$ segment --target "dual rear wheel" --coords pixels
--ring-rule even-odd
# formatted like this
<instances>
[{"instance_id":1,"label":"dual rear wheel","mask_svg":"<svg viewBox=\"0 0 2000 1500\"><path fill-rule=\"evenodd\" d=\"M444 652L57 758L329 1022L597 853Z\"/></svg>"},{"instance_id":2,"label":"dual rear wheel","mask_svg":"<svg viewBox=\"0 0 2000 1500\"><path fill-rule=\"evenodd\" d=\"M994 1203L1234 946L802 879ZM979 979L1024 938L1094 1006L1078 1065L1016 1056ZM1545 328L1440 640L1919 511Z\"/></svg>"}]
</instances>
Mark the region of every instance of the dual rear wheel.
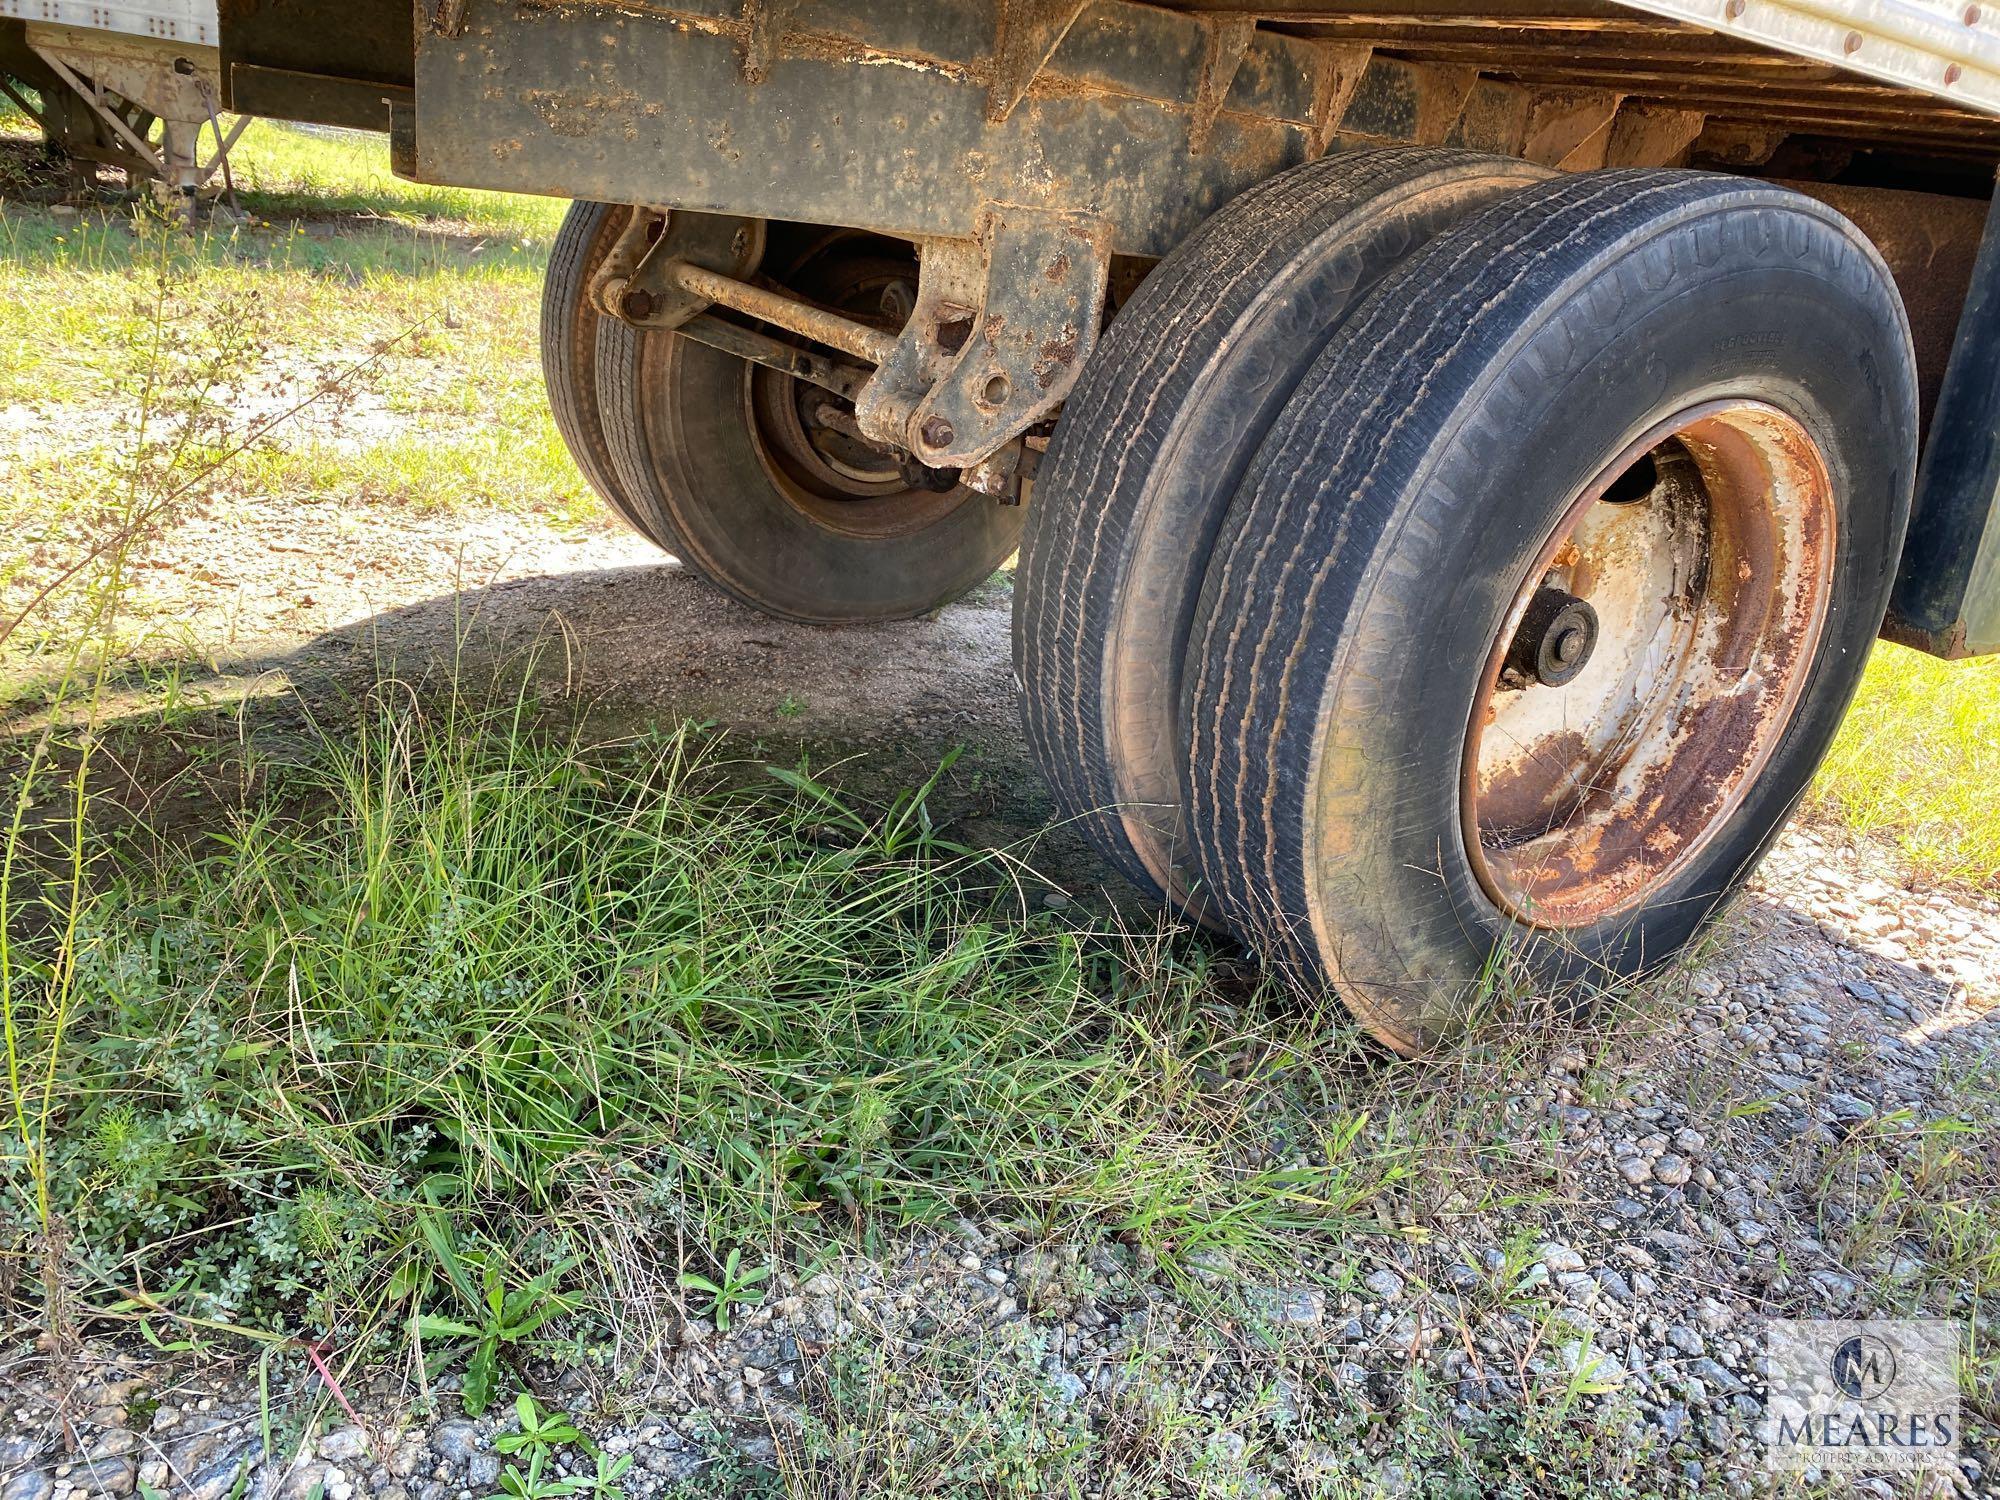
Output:
<instances>
[{"instance_id":1,"label":"dual rear wheel","mask_svg":"<svg viewBox=\"0 0 2000 1500\"><path fill-rule=\"evenodd\" d=\"M1016 599L1016 654L1029 742L1066 808L1119 866L1313 985L1331 985L1372 1032L1401 1051L1426 1049L1457 1027L1498 955L1550 983L1631 975L1674 955L1749 872L1797 801L1840 720L1887 602L1914 479L1916 415L1909 333L1893 282L1859 231L1818 203L1760 183L1681 172L1607 172L1523 183L1519 168L1452 153L1399 151L1332 158L1244 195L1174 253L1114 324L1059 427L1031 514ZM1278 222L1290 259L1258 238Z\"/></svg>"},{"instance_id":2,"label":"dual rear wheel","mask_svg":"<svg viewBox=\"0 0 2000 1500\"><path fill-rule=\"evenodd\" d=\"M590 485L635 531L747 605L778 617L829 624L905 618L925 614L986 581L1017 548L1022 510L904 465L858 439L851 402L815 386L665 331L641 331L596 311L589 284L626 224L627 208L581 201L572 206L557 236L544 289L541 337L545 377L559 429ZM916 281L916 255L905 243L847 232L780 231L774 226L764 270L794 295L894 332Z\"/></svg>"}]
</instances>

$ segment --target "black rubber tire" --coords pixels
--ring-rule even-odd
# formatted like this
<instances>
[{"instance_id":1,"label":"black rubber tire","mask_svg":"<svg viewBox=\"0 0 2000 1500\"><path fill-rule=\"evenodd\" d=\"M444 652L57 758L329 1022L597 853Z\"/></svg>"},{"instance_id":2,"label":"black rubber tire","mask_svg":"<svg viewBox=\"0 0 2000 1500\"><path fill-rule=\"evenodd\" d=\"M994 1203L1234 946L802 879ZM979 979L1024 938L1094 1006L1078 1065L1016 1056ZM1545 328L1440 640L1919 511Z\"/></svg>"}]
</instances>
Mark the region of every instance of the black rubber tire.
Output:
<instances>
[{"instance_id":1,"label":"black rubber tire","mask_svg":"<svg viewBox=\"0 0 2000 1500\"><path fill-rule=\"evenodd\" d=\"M601 316L587 296L590 280L621 231L627 211L624 207L580 200L569 207L555 239L544 279L540 323L540 346L545 383L557 428L583 475L602 500L630 524L633 520L628 503L620 490L605 439L597 398L595 371L596 335Z\"/></svg>"},{"instance_id":2,"label":"black rubber tire","mask_svg":"<svg viewBox=\"0 0 2000 1500\"><path fill-rule=\"evenodd\" d=\"M865 523L860 509L851 525L839 508L805 509L780 489L759 453L752 429L751 384L756 366L666 331L639 332L614 319L601 319L596 332L596 382L607 445L635 527L692 569L742 602L767 614L809 623L835 624L902 619L928 614L989 580L1018 546L1024 509L963 488L928 498L913 490L909 525Z\"/></svg>"},{"instance_id":3,"label":"black rubber tire","mask_svg":"<svg viewBox=\"0 0 2000 1500\"><path fill-rule=\"evenodd\" d=\"M1015 595L1014 650L1026 738L1060 805L1129 880L1199 916L1205 913L1181 859L1179 678L1186 635L1209 548L1231 494L1278 409L1354 305L1398 260L1467 211L1550 174L1523 162L1454 150L1391 147L1334 156L1279 175L1248 190L1212 216L1149 276L1109 329L1066 407L1033 495Z\"/></svg>"},{"instance_id":4,"label":"black rubber tire","mask_svg":"<svg viewBox=\"0 0 2000 1500\"><path fill-rule=\"evenodd\" d=\"M1768 848L1806 786L1846 709L1883 614L1906 523L1915 466L1916 389L1907 321L1890 275L1862 234L1828 207L1771 185L1689 172L1610 171L1534 185L1460 222L1388 275L1298 387L1246 475L1215 545L1194 621L1183 690L1190 839L1198 868L1231 924L1272 962L1337 990L1363 1023L1396 1049L1418 1052L1459 1027L1496 952L1574 999L1581 980L1634 974L1677 953ZM1636 434L1709 395L1751 395L1790 414L1823 450L1836 498L1829 612L1794 711L1733 817L1635 912L1556 935L1509 922L1473 878L1459 822L1461 762L1481 671L1515 592L1572 497Z\"/></svg>"}]
</instances>

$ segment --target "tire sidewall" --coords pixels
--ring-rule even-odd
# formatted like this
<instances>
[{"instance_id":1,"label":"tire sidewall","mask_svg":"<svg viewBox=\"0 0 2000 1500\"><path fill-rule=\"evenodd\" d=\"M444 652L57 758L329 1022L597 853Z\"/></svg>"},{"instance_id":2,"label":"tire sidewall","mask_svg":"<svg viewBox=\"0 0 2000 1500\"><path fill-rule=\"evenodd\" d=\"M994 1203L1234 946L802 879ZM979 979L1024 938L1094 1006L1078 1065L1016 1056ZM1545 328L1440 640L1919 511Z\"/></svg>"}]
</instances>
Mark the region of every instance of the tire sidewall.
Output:
<instances>
[{"instance_id":1,"label":"tire sidewall","mask_svg":"<svg viewBox=\"0 0 2000 1500\"><path fill-rule=\"evenodd\" d=\"M590 301L589 285L624 228L626 210L610 204L581 200L571 203L559 230L543 285L539 333L545 384L558 428L587 482L603 501L631 525L634 521L616 478L616 467L606 444L596 385L596 355L600 315Z\"/></svg>"}]
</instances>

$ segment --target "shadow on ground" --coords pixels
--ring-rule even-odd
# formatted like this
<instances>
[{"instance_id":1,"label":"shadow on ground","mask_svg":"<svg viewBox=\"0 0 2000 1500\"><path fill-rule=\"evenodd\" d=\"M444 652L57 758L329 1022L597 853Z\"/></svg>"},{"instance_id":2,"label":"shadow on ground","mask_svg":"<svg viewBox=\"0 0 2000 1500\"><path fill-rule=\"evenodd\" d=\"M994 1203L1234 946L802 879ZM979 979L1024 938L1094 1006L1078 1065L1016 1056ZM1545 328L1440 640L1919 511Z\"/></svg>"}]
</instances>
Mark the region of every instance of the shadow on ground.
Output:
<instances>
[{"instance_id":1,"label":"shadow on ground","mask_svg":"<svg viewBox=\"0 0 2000 1500\"><path fill-rule=\"evenodd\" d=\"M143 684L108 734L115 770L99 774L99 793L146 835L180 839L219 826L219 814L253 801L271 764L307 754L373 695L392 690L434 700L452 689L476 702L526 701L543 724L581 724L602 745L687 721L713 726L743 776L761 780L766 766L805 766L859 804L881 806L930 777L948 756L959 755L929 801L943 836L975 846L1016 849L1052 886L1150 925L1158 913L1058 818L1019 733L1010 652L1011 574L1001 573L967 599L924 619L843 628L796 624L756 613L668 560L656 565L582 570L516 579L394 608L309 638L265 645L219 663L219 672L175 685L180 700L202 706L164 713ZM1739 903L1727 948L1748 942L1773 971L1854 972L1906 1004L1912 1024L1951 1008L1953 987L1934 973L1877 954L1828 927L1781 852L1764 889Z\"/></svg>"},{"instance_id":2,"label":"shadow on ground","mask_svg":"<svg viewBox=\"0 0 2000 1500\"><path fill-rule=\"evenodd\" d=\"M97 774L98 794L138 829L173 839L216 826L218 814L251 801L271 763L306 754L373 694L405 691L432 702L453 689L474 703L528 702L544 724L583 724L590 739L603 744L685 722L712 726L747 775L800 764L863 805L885 805L957 755L929 803L944 836L973 845L1017 849L1056 887L1125 908L1138 896L1057 819L1019 734L1008 644L1011 580L1004 573L959 603L925 619L833 628L785 622L751 611L670 561L658 565L581 571L513 580L394 608L302 641L272 643L172 679L173 711L159 708L158 667L129 680L105 736L115 755Z\"/></svg>"}]
</instances>

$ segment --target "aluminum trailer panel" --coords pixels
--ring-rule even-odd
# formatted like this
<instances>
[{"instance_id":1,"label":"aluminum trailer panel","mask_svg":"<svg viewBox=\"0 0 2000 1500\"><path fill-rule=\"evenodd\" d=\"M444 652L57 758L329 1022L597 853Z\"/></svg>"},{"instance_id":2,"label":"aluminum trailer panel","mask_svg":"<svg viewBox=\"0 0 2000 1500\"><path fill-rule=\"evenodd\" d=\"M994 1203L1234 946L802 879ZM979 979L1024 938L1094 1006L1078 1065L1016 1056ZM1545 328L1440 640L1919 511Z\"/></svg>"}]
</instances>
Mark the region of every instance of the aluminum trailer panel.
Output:
<instances>
[{"instance_id":1,"label":"aluminum trailer panel","mask_svg":"<svg viewBox=\"0 0 2000 1500\"><path fill-rule=\"evenodd\" d=\"M1634 9L1698 25L1724 35L1741 37L1795 56L1810 58L1888 83L1897 84L1990 113L2000 113L2000 9L1959 0L1625 0Z\"/></svg>"},{"instance_id":2,"label":"aluminum trailer panel","mask_svg":"<svg viewBox=\"0 0 2000 1500\"><path fill-rule=\"evenodd\" d=\"M151 3L137 3L127 0L0 0L0 18L92 30L101 30L131 36L210 47L219 44L218 7L214 0L155 0Z\"/></svg>"}]
</instances>

